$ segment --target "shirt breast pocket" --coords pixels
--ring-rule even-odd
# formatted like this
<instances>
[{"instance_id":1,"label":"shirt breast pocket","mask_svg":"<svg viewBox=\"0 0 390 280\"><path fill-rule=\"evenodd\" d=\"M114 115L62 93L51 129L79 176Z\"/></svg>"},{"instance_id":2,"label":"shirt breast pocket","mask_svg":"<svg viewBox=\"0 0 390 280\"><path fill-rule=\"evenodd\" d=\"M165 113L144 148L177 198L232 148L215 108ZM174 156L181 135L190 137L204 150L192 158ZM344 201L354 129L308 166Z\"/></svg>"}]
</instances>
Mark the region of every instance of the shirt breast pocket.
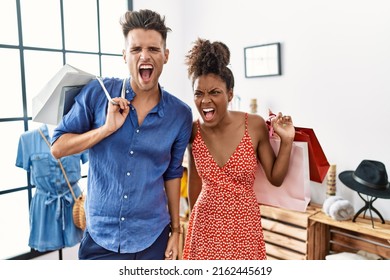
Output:
<instances>
[{"instance_id":1,"label":"shirt breast pocket","mask_svg":"<svg viewBox=\"0 0 390 280\"><path fill-rule=\"evenodd\" d=\"M76 155L67 156L63 158L61 158L61 160L62 164L66 172L68 178L71 183L75 183L76 182L80 179L81 175L80 159L80 155L78 154Z\"/></svg>"},{"instance_id":2,"label":"shirt breast pocket","mask_svg":"<svg viewBox=\"0 0 390 280\"><path fill-rule=\"evenodd\" d=\"M31 159L32 163L32 172L34 176L34 177L38 178L43 177L50 176L50 160L51 154L45 153L40 153L32 155Z\"/></svg>"}]
</instances>

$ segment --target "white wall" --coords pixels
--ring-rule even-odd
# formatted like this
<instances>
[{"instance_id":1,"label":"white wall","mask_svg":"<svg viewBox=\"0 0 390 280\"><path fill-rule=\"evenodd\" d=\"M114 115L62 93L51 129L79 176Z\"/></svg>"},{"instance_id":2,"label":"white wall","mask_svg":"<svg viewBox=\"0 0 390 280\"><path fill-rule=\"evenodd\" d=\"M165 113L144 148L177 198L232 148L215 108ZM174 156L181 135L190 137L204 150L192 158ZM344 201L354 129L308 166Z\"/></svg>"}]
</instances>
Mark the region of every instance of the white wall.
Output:
<instances>
[{"instance_id":1,"label":"white wall","mask_svg":"<svg viewBox=\"0 0 390 280\"><path fill-rule=\"evenodd\" d=\"M222 41L228 45L231 51L231 64L236 80L235 94L242 98L240 110L249 111L249 100L256 97L258 101L258 113L265 116L268 108L292 115L296 125L314 128L330 163L337 165L337 172L355 169L364 158L382 161L390 173L390 149L388 145L390 110L390 78L390 7L386 0L365 1L361 0L323 0L319 1L301 0L292 1L284 0L267 1L263 0L243 0L239 1L211 0L134 0L134 9L149 8L166 15L167 23L174 31L168 35L168 46L171 50L170 60L166 67L162 82L165 88L192 105L192 94L184 63L184 56L198 36L206 39ZM280 42L282 46L282 76L246 79L244 73L244 47L269 43ZM337 194L351 201L357 212L364 204L356 193L337 180ZM314 202L322 203L326 197L326 181L322 184L312 183L312 198ZM386 220L390 220L390 200L379 199L373 204L382 214Z\"/></svg>"}]
</instances>

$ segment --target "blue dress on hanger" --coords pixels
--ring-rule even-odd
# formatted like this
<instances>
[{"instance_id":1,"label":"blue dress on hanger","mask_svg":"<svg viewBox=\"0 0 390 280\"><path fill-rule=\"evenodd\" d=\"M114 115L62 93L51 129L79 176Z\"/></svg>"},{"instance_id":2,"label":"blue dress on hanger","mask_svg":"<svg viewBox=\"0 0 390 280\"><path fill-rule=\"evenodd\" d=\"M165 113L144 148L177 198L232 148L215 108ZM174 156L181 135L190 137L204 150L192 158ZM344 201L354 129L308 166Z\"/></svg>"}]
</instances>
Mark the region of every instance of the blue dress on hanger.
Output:
<instances>
[{"instance_id":1,"label":"blue dress on hanger","mask_svg":"<svg viewBox=\"0 0 390 280\"><path fill-rule=\"evenodd\" d=\"M72 210L74 202L73 198L58 162L51 154L49 147L37 129L23 133L20 137L16 161L16 166L24 169L30 172L30 176L31 184L36 186L30 207L30 229L29 246L34 249L40 252L60 249L66 247L72 247L81 241L83 232L73 224ZM81 153L61 158L62 163L77 198L81 192L78 182L81 177L81 166L80 162L84 164L88 161L88 151ZM50 143L50 138L47 126L43 124L40 128Z\"/></svg>"}]
</instances>

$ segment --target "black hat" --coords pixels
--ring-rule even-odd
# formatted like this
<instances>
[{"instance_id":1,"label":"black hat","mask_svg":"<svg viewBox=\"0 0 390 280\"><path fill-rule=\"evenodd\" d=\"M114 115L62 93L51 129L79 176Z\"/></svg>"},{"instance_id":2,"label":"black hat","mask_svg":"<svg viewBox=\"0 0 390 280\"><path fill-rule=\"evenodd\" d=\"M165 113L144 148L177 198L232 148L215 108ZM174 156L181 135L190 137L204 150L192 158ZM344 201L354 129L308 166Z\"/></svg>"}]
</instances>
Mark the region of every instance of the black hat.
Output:
<instances>
[{"instance_id":1,"label":"black hat","mask_svg":"<svg viewBox=\"0 0 390 280\"><path fill-rule=\"evenodd\" d=\"M390 198L390 189L386 169L384 164L378 161L370 160L363 160L359 165L355 171L344 171L339 174L339 179L348 187L360 193L368 195L379 198Z\"/></svg>"}]
</instances>

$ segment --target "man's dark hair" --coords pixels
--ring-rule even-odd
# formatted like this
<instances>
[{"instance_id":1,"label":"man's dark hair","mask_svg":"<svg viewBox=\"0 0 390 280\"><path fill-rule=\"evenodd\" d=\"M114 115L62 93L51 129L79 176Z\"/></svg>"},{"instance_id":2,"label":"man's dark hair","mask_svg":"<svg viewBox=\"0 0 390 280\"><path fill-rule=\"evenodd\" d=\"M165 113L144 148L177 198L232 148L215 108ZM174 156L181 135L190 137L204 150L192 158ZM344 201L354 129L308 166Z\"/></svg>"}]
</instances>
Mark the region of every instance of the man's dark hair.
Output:
<instances>
[{"instance_id":1,"label":"man's dark hair","mask_svg":"<svg viewBox=\"0 0 390 280\"><path fill-rule=\"evenodd\" d=\"M120 22L122 29L124 37L126 38L128 34L131 30L140 28L147 30L154 30L160 33L164 41L164 45L166 44L167 34L171 29L165 25L165 17L153 11L146 9L136 11L128 11L121 17Z\"/></svg>"}]
</instances>

